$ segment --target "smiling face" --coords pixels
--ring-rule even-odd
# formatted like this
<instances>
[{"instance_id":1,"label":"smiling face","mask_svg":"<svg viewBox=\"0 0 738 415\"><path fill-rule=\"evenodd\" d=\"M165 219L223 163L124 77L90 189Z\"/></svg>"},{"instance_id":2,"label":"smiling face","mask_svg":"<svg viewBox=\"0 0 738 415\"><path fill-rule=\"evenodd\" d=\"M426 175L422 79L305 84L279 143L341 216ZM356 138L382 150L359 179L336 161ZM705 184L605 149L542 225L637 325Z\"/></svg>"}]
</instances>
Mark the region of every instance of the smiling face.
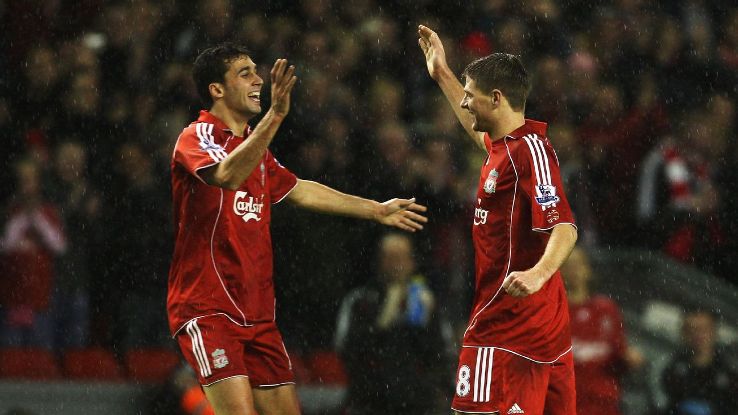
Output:
<instances>
[{"instance_id":1,"label":"smiling face","mask_svg":"<svg viewBox=\"0 0 738 415\"><path fill-rule=\"evenodd\" d=\"M231 61L228 65L228 69L224 76L224 83L212 83L210 86L212 96L214 101L222 99L226 106L231 110L250 118L261 113L260 91L263 85L263 79L258 75L256 65L249 56L243 56Z\"/></svg>"},{"instance_id":2,"label":"smiling face","mask_svg":"<svg viewBox=\"0 0 738 415\"><path fill-rule=\"evenodd\" d=\"M468 111L473 116L473 123L472 127L475 131L482 132L488 132L492 130L495 109L499 106L499 101L501 97L500 91L495 89L486 93L478 88L475 80L467 75L464 90L464 96L460 104L462 108Z\"/></svg>"}]
</instances>

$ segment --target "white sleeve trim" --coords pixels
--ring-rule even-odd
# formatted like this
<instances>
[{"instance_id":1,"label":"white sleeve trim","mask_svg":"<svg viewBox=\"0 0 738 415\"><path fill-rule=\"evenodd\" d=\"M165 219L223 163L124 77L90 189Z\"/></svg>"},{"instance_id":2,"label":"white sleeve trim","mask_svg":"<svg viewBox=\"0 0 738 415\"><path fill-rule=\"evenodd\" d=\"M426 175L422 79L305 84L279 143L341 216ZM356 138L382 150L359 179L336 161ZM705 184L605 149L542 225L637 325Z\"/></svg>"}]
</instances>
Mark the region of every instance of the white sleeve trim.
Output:
<instances>
[{"instance_id":1,"label":"white sleeve trim","mask_svg":"<svg viewBox=\"0 0 738 415\"><path fill-rule=\"evenodd\" d=\"M193 175L199 180L203 183L209 185L201 176L199 173L200 170L204 169L220 164L221 160L213 163L196 168Z\"/></svg>"},{"instance_id":2,"label":"white sleeve trim","mask_svg":"<svg viewBox=\"0 0 738 415\"><path fill-rule=\"evenodd\" d=\"M579 230L576 224L569 222L561 222L556 224L555 224L550 227L544 228L532 228L533 231L544 233L550 233L556 226L563 225L569 225L575 228L575 230Z\"/></svg>"},{"instance_id":3,"label":"white sleeve trim","mask_svg":"<svg viewBox=\"0 0 738 415\"><path fill-rule=\"evenodd\" d=\"M273 202L272 204L277 204L281 202L283 200L296 188L299 183L300 179L296 177L296 181L292 188L279 199L278 200Z\"/></svg>"}]
</instances>

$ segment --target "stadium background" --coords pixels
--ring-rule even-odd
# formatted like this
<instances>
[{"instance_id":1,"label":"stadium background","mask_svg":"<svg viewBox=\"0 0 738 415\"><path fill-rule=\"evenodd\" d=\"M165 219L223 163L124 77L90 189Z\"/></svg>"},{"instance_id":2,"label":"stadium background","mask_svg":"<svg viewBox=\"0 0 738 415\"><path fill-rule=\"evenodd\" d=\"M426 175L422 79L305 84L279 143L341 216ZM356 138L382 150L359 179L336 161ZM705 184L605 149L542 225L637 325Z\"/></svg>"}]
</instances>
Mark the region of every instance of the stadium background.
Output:
<instances>
[{"instance_id":1,"label":"stadium background","mask_svg":"<svg viewBox=\"0 0 738 415\"><path fill-rule=\"evenodd\" d=\"M472 59L496 51L520 54L535 80L526 115L548 122L580 228L580 244L595 254L602 283L622 303L629 321L637 326L645 314L661 307L679 313L684 307L736 299L736 180L738 148L735 135L738 58L738 8L722 1L597 0L453 1L310 0L300 1L33 1L1 0L0 121L2 140L0 195L4 209L2 303L3 319L44 327L42 339L22 338L21 343L49 348L60 365L67 347L94 346L112 352L123 366L129 350L173 346L167 337L164 312L167 268L172 244L168 165L174 140L200 108L190 77L191 63L199 50L224 40L246 43L265 78L275 58L286 57L298 67L292 109L271 147L277 158L301 178L317 180L341 190L381 200L413 196L429 207L430 225L414 237L420 266L439 300L439 312L455 330L465 322L473 286L470 220L479 163L485 158L468 143L441 93L429 78L416 40L418 22L438 30L457 74ZM374 279L377 240L385 230L374 224L302 212L284 204L275 209L273 223L279 323L290 351L303 356L331 349L338 306L348 290ZM17 213L41 204L58 213L60 223L51 230L63 243L38 243L29 250L13 250L8 226ZM639 338L664 330L665 346L677 342L674 325L659 322L657 310ZM655 305L630 300L681 287L692 296L686 299L678 293ZM724 316L723 342L735 351L735 317ZM638 397L636 406L660 404L657 397ZM656 281L649 293L640 287L648 277ZM268 108L268 85L264 85L262 106ZM646 354L659 350L644 340ZM17 381L6 381L6 394Z\"/></svg>"}]
</instances>

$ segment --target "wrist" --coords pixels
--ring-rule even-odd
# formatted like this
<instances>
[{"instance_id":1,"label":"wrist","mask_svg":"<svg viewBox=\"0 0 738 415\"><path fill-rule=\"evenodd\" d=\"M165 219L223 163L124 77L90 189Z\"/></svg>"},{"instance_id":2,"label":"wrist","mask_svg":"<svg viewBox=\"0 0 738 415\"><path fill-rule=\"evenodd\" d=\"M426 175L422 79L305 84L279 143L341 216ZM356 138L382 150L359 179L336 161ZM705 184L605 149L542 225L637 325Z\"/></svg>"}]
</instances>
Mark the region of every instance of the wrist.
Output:
<instances>
[{"instance_id":1,"label":"wrist","mask_svg":"<svg viewBox=\"0 0 738 415\"><path fill-rule=\"evenodd\" d=\"M265 115L265 118L271 119L272 121L281 123L286 117L287 114L276 111L273 107L270 107L270 108Z\"/></svg>"},{"instance_id":2,"label":"wrist","mask_svg":"<svg viewBox=\"0 0 738 415\"><path fill-rule=\"evenodd\" d=\"M371 207L370 219L377 222L381 222L381 218L385 215L383 214L384 210L384 206L382 203L372 200L370 201Z\"/></svg>"}]
</instances>

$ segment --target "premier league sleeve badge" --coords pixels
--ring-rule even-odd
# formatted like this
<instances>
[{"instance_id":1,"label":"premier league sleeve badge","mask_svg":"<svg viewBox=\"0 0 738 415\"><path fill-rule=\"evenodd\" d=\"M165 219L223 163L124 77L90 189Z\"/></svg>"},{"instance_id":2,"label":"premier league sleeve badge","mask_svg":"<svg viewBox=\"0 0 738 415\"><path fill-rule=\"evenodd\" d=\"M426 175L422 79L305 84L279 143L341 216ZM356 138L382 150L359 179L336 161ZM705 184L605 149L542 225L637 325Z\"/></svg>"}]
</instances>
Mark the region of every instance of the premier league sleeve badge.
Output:
<instances>
[{"instance_id":1,"label":"premier league sleeve badge","mask_svg":"<svg viewBox=\"0 0 738 415\"><path fill-rule=\"evenodd\" d=\"M483 188L486 194L490 194L495 193L496 189L497 180L499 176L499 172L495 169L492 169L488 175L487 179L485 181Z\"/></svg>"}]
</instances>

